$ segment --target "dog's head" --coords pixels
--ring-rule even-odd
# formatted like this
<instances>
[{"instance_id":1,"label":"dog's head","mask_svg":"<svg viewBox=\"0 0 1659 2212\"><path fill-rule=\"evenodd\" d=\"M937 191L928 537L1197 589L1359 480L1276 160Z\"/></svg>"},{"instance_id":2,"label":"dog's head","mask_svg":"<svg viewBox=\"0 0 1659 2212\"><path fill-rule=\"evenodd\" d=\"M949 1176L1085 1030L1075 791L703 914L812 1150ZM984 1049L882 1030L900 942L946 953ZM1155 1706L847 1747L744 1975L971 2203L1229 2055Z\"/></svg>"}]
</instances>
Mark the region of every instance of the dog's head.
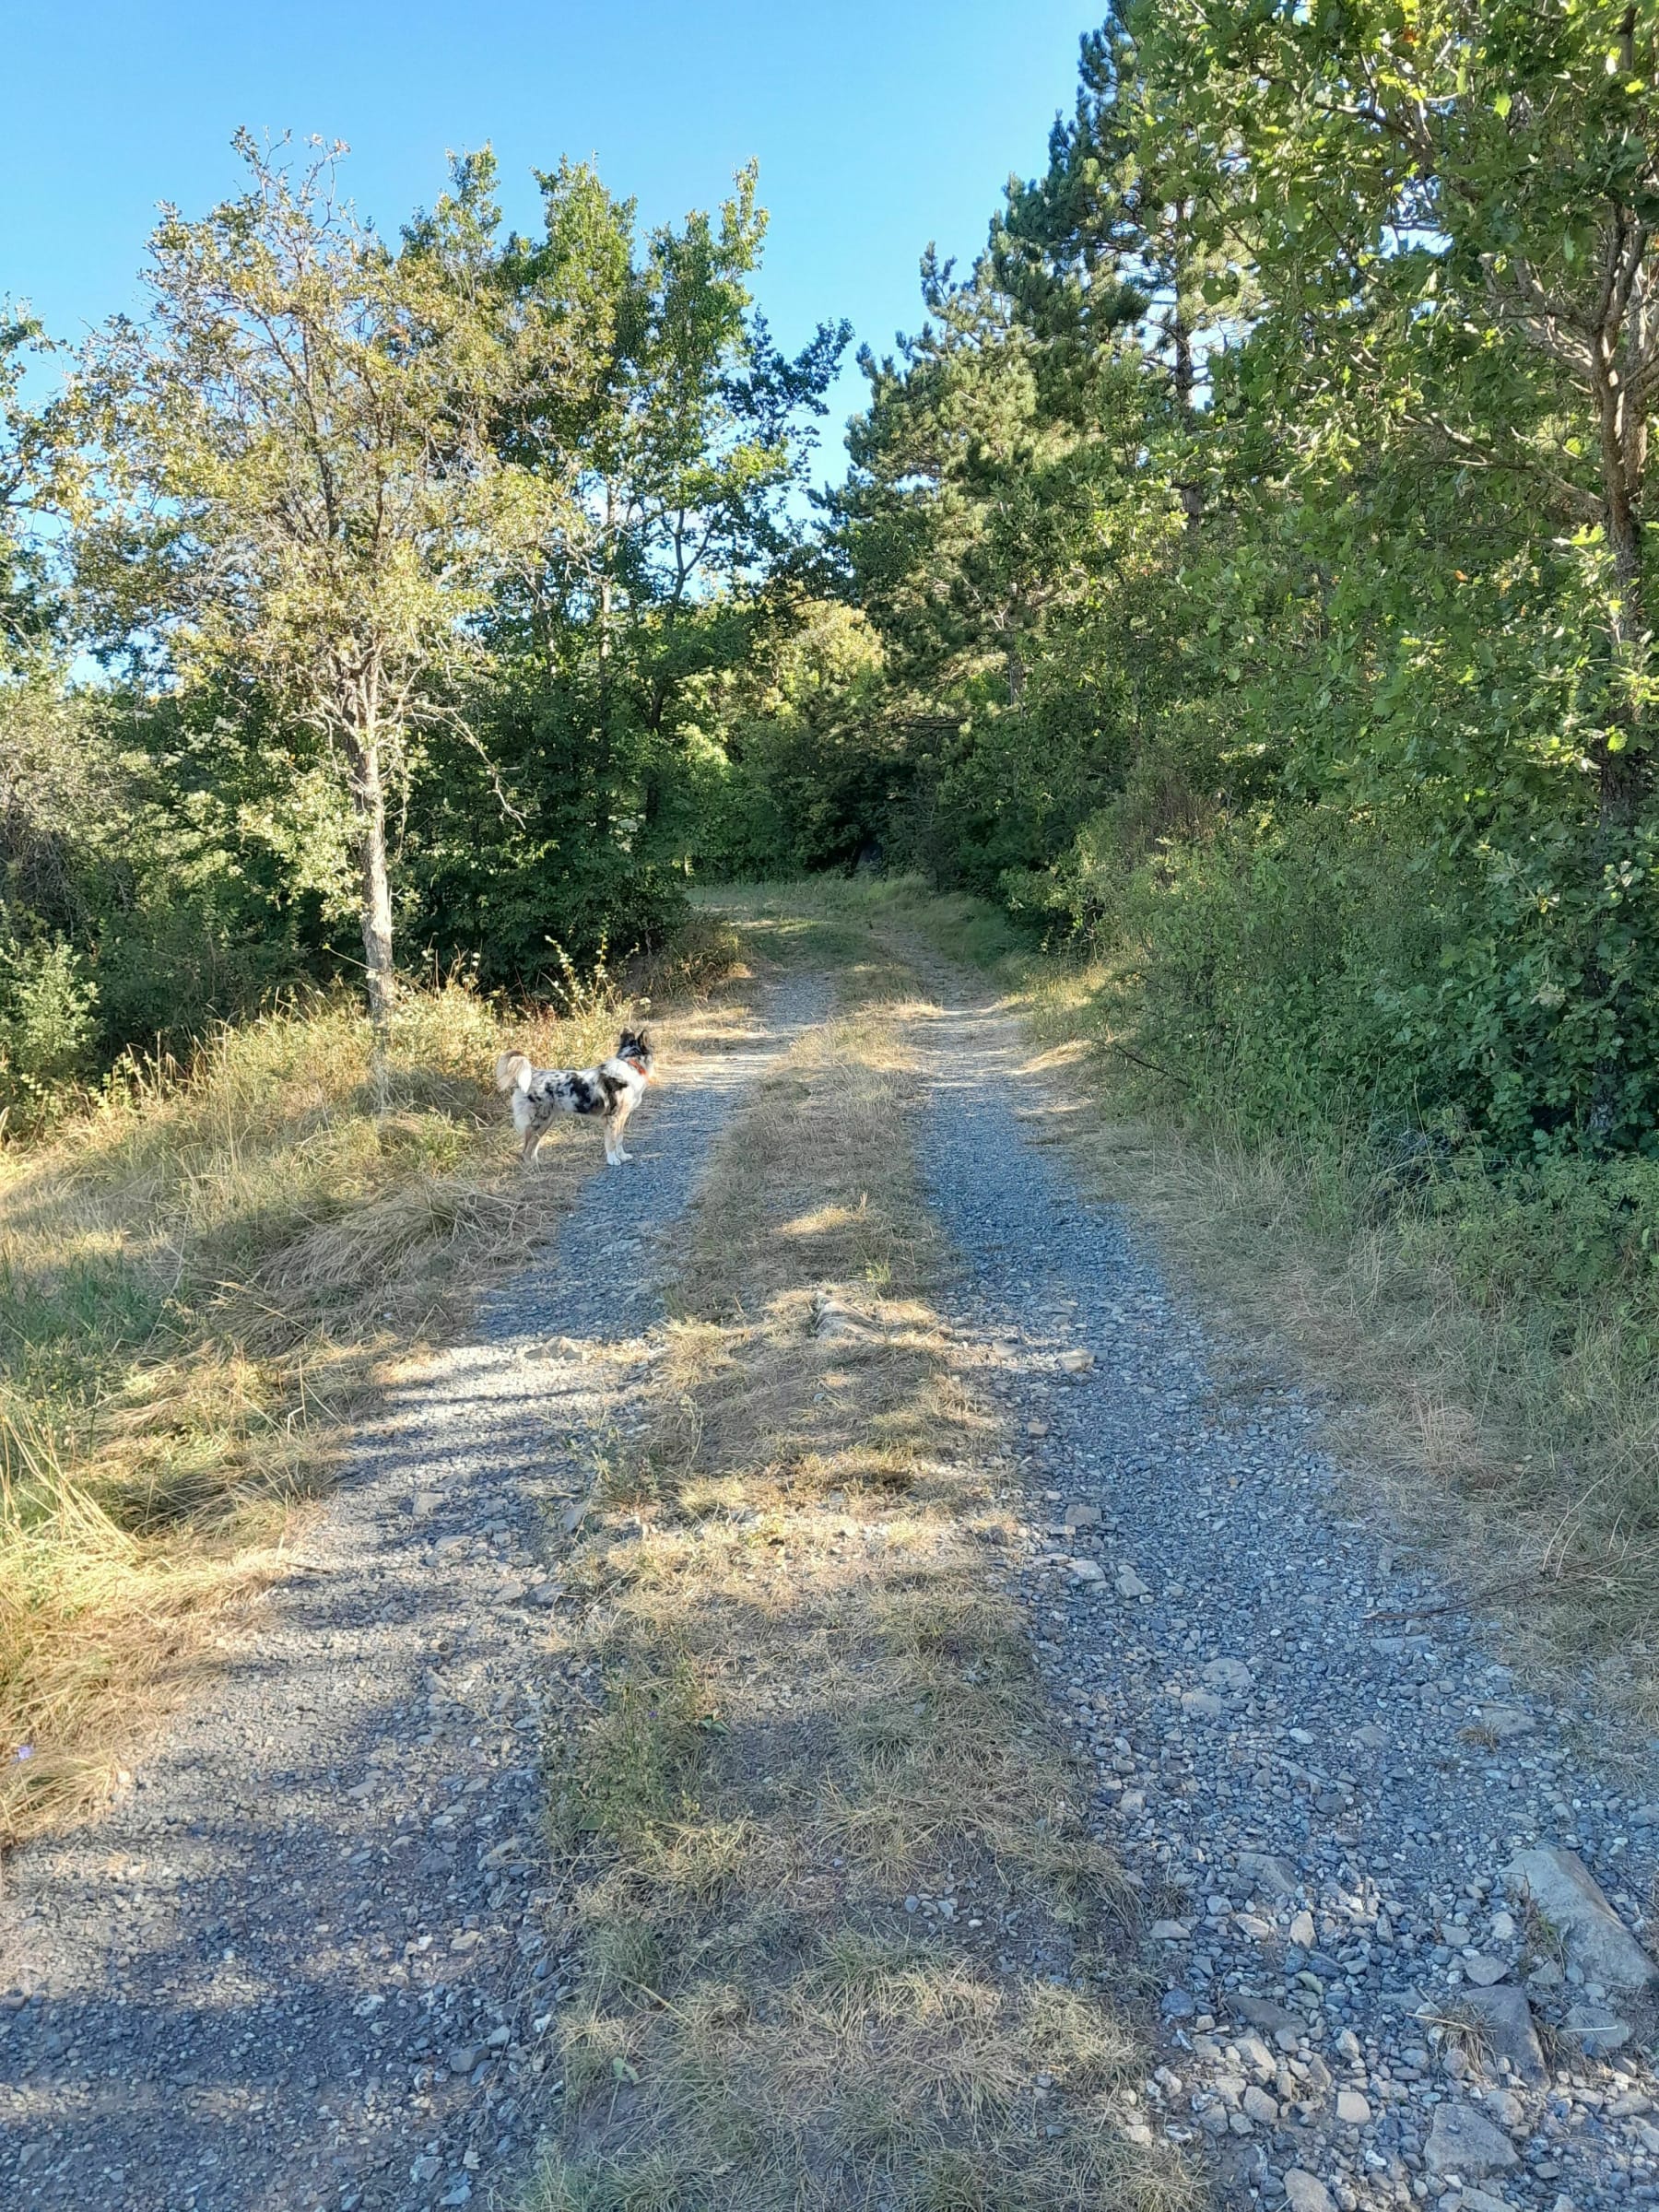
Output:
<instances>
[{"instance_id":1,"label":"dog's head","mask_svg":"<svg viewBox=\"0 0 1659 2212\"><path fill-rule=\"evenodd\" d=\"M654 1054L648 1030L624 1029L615 1056L634 1065L648 1081L651 1077L654 1063Z\"/></svg>"}]
</instances>

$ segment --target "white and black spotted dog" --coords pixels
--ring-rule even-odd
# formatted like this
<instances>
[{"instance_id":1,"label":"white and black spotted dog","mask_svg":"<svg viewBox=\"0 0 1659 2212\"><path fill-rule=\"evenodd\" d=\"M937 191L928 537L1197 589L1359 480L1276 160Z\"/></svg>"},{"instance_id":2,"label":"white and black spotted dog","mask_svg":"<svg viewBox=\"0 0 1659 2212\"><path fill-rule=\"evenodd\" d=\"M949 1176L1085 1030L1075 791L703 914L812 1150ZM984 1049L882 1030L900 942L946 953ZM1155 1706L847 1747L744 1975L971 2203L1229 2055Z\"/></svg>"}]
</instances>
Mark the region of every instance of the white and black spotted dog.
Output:
<instances>
[{"instance_id":1,"label":"white and black spotted dog","mask_svg":"<svg viewBox=\"0 0 1659 2212\"><path fill-rule=\"evenodd\" d=\"M523 1139L522 1161L530 1164L556 1118L562 1113L603 1117L606 1159L614 1167L629 1159L622 1142L624 1129L653 1076L654 1055L647 1030L624 1030L615 1053L594 1067L580 1070L537 1069L523 1053L503 1053L496 1064L496 1084L501 1092L511 1092L513 1122Z\"/></svg>"}]
</instances>

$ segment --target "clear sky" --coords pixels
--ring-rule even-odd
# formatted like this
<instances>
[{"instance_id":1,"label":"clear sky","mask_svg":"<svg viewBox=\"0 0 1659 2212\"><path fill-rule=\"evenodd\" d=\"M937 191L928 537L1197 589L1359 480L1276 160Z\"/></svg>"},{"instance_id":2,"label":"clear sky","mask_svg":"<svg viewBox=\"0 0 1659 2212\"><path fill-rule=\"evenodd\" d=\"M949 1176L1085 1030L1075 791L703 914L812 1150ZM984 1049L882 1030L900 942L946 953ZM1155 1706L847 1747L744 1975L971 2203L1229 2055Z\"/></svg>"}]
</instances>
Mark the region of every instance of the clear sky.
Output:
<instances>
[{"instance_id":1,"label":"clear sky","mask_svg":"<svg viewBox=\"0 0 1659 2212\"><path fill-rule=\"evenodd\" d=\"M196 214L235 187L238 167L227 143L237 125L347 140L344 182L359 207L388 232L441 189L446 151L492 142L500 160L507 219L528 229L539 209L529 170L593 155L611 190L638 196L647 223L718 202L735 167L754 156L772 224L758 296L781 344L798 347L818 320L845 316L878 351L919 321L916 263L929 240L965 261L978 249L1008 171L1038 172L1054 111L1073 105L1078 36L1094 19L1081 0L507 0L471 8L423 0L295 0L261 7L220 0L0 0L0 297L28 298L53 333L66 337L140 298L134 280L159 200ZM849 371L826 434L825 474L839 474L839 419L860 402L862 380Z\"/></svg>"}]
</instances>

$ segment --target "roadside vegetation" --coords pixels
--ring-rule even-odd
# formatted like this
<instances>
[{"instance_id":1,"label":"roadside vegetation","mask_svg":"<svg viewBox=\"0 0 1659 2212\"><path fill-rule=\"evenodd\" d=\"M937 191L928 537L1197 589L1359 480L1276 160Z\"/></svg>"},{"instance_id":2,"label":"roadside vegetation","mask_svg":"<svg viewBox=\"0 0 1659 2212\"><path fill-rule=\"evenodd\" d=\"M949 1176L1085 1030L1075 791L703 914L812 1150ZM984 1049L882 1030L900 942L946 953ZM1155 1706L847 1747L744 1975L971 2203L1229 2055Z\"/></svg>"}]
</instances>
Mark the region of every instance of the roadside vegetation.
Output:
<instances>
[{"instance_id":1,"label":"roadside vegetation","mask_svg":"<svg viewBox=\"0 0 1659 2212\"><path fill-rule=\"evenodd\" d=\"M871 658L818 756L737 731L731 749L783 828L767 856L709 834L708 861L784 877L838 850L962 900L949 926L994 947L996 912L1054 960L1018 971L1053 1046L1088 1045L1114 1181L1154 1206L1205 1284L1294 1336L1334 1381L1371 1399L1369 1444L1429 1470L1431 1519L1457 1488L1459 1537L1491 1532L1478 1576L1566 1641L1653 1673L1659 1503L1653 1407L1659 1368L1659 1006L1649 420L1659 381L1655 21L1619 4L1249 6L1220 0L1114 0L1084 42L1076 109L1058 120L1042 172L1013 183L972 265L924 265L924 321L889 358L864 357L869 384L829 530Z\"/></svg>"},{"instance_id":2,"label":"roadside vegetation","mask_svg":"<svg viewBox=\"0 0 1659 2212\"><path fill-rule=\"evenodd\" d=\"M994 1409L959 1367L932 1302L944 1257L919 1192L911 1134L917 981L830 908L805 935L835 951L841 1002L831 1023L803 1040L724 1138L695 1210L646 1437L604 1460L569 1576L575 1610L555 1648L571 1696L550 1791L553 1864L582 1960L579 1986L562 2018L562 2120L524 2202L535 2212L797 2203L927 2207L1185 2206L1196 2197L1169 2146L1146 2141L1133 2087L1143 2060L1135 2005L1133 1890L1085 1828L1085 1781L1060 1748L1015 1598L998 1587L1013 1470Z\"/></svg>"},{"instance_id":3,"label":"roadside vegetation","mask_svg":"<svg viewBox=\"0 0 1659 2212\"><path fill-rule=\"evenodd\" d=\"M11 1841L100 1796L153 1712L177 1699L192 1666L208 1660L229 1605L291 1569L289 1543L384 1375L456 1325L480 1279L528 1255L594 1160L591 1131L573 1124L554 1135L534 1173L524 1174L490 1077L496 1053L509 1041L550 1065L587 1064L614 1045L618 1005L603 990L566 1013L506 1007L457 982L403 995L393 1022L382 1092L371 1093L365 1016L344 995L312 996L209 1040L186 1064L132 1065L52 1142L0 1152L0 1843ZM733 933L712 924L635 978L645 995L683 1002L667 1047L725 1017L683 1004L741 969Z\"/></svg>"},{"instance_id":4,"label":"roadside vegetation","mask_svg":"<svg viewBox=\"0 0 1659 2212\"><path fill-rule=\"evenodd\" d=\"M1460 1583L1540 1653L1594 1661L1616 1692L1650 1715L1659 1712L1659 1417L1653 1384L1659 1334L1653 1183L1646 1159L1559 1160L1499 1169L1476 1142L1394 1150L1328 1122L1271 1127L1248 1076L1218 1048L1207 1062L1156 1063L1167 1044L1147 1014L1147 973L1128 950L1047 952L994 904L901 879L749 892L754 909L814 912L858 943L915 947L978 969L1023 1015L1054 1087L1053 1129L1106 1195L1127 1206L1219 1324L1218 1355L1284 1366L1323 1390L1339 1436L1411 1530L1443 1554Z\"/></svg>"},{"instance_id":5,"label":"roadside vegetation","mask_svg":"<svg viewBox=\"0 0 1659 2212\"><path fill-rule=\"evenodd\" d=\"M542 219L529 237L504 229L488 151L457 157L431 207L378 228L352 205L343 150L238 133L242 188L204 214L164 210L141 270L146 307L65 347L0 295L0 1134L28 1136L62 1115L126 1052L188 1053L287 987L357 982L383 1031L402 977L470 968L483 987L535 994L661 945L682 914L694 819L723 763L718 734L734 716L782 709L841 664L846 611L813 595L794 508L847 332L824 325L795 358L776 351L750 297L767 223L749 169L716 208L647 232L589 164L559 161L537 177Z\"/></svg>"}]
</instances>

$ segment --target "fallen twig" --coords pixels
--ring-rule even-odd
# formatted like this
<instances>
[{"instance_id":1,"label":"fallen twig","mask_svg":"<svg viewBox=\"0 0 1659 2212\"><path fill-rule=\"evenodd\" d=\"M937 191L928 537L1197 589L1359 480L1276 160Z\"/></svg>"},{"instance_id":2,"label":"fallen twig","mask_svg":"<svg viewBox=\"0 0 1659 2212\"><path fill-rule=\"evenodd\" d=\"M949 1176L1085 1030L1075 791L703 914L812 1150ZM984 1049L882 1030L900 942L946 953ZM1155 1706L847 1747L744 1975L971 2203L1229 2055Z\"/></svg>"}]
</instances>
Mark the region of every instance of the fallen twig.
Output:
<instances>
[{"instance_id":1,"label":"fallen twig","mask_svg":"<svg viewBox=\"0 0 1659 2212\"><path fill-rule=\"evenodd\" d=\"M1506 1598L1540 1594L1547 1586L1555 1586L1567 1578L1560 1576L1547 1577L1536 1571L1490 1583L1465 1596L1433 1605L1369 1610L1360 1617L1365 1621L1403 1621L1437 1617L1481 1608Z\"/></svg>"},{"instance_id":2,"label":"fallen twig","mask_svg":"<svg viewBox=\"0 0 1659 2212\"><path fill-rule=\"evenodd\" d=\"M1111 1041L1111 1048L1136 1065L1157 1074L1183 1088L1194 1088L1190 1080L1123 1045L1115 1041Z\"/></svg>"}]
</instances>

